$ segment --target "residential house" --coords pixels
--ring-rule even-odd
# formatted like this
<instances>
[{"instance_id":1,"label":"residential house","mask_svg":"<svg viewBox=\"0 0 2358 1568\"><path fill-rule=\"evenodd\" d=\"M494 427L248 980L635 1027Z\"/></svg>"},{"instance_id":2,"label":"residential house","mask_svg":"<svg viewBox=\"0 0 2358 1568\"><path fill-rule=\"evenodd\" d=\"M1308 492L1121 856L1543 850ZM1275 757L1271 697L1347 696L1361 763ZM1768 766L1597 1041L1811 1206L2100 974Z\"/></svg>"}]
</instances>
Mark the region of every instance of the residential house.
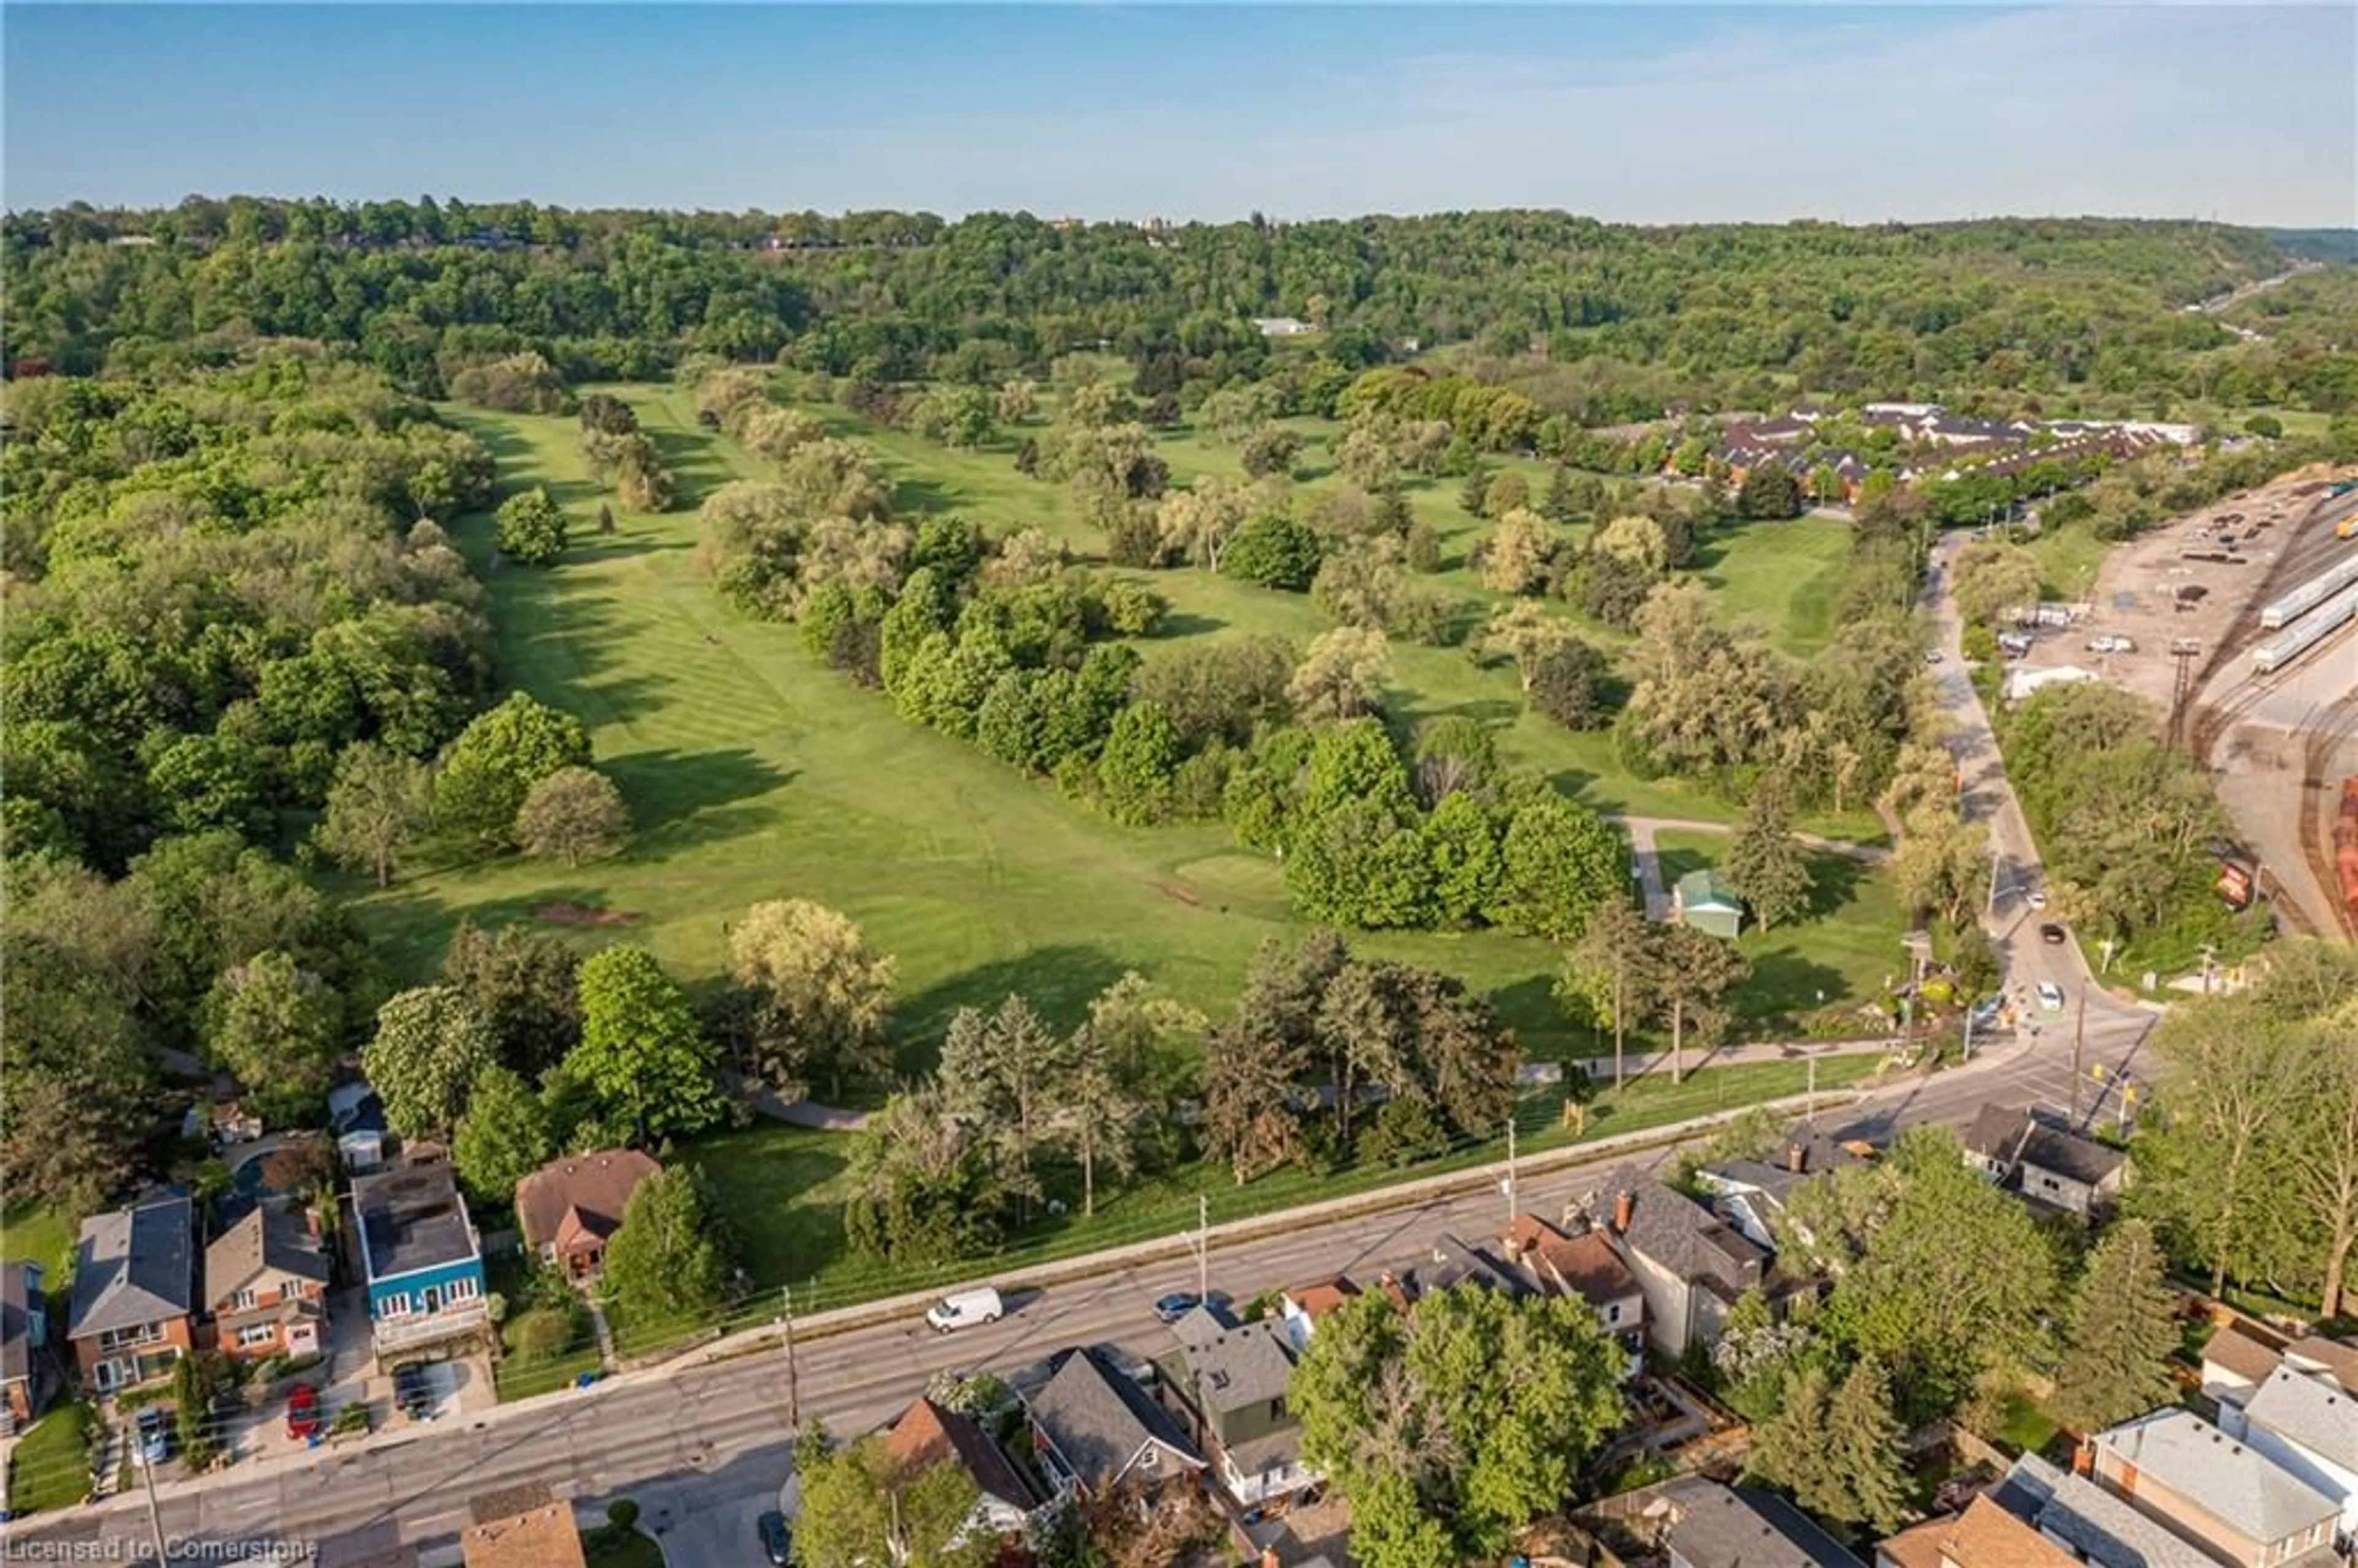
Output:
<instances>
[{"instance_id":1,"label":"residential house","mask_svg":"<svg viewBox=\"0 0 2358 1568\"><path fill-rule=\"evenodd\" d=\"M1266 1319L1237 1325L1200 1306L1172 1326L1176 1346L1161 1383L1200 1452L1213 1461L1215 1477L1239 1509L1260 1509L1321 1483L1324 1476L1301 1463L1301 1427L1287 1400L1294 1358L1293 1344L1282 1323Z\"/></svg>"},{"instance_id":2,"label":"residential house","mask_svg":"<svg viewBox=\"0 0 2358 1568\"><path fill-rule=\"evenodd\" d=\"M2093 1482L2233 1568L2267 1568L2329 1558L2341 1509L2337 1504L2261 1454L2182 1408L2159 1410L2091 1436L2083 1446L2083 1459Z\"/></svg>"},{"instance_id":3,"label":"residential house","mask_svg":"<svg viewBox=\"0 0 2358 1568\"><path fill-rule=\"evenodd\" d=\"M1359 1293L1358 1286L1346 1276L1339 1275L1287 1290L1281 1297L1281 1319L1297 1352L1305 1348L1314 1333L1317 1322Z\"/></svg>"},{"instance_id":4,"label":"residential house","mask_svg":"<svg viewBox=\"0 0 2358 1568\"><path fill-rule=\"evenodd\" d=\"M380 1097L369 1084L356 1081L336 1086L329 1093L330 1126L336 1139L338 1153L347 1171L356 1174L374 1171L384 1166L388 1126Z\"/></svg>"},{"instance_id":5,"label":"residential house","mask_svg":"<svg viewBox=\"0 0 2358 1568\"><path fill-rule=\"evenodd\" d=\"M1673 914L1679 922L1720 938L1733 940L1741 934L1745 912L1744 903L1730 882L1714 870L1707 868L1686 873L1675 881L1672 898Z\"/></svg>"},{"instance_id":6,"label":"residential house","mask_svg":"<svg viewBox=\"0 0 2358 1568\"><path fill-rule=\"evenodd\" d=\"M1777 1249L1776 1227L1782 1221L1790 1195L1804 1184L1861 1162L1862 1155L1809 1125L1797 1128L1769 1160L1733 1159L1696 1171L1695 1184L1713 1195L1714 1208L1753 1243L1773 1252Z\"/></svg>"},{"instance_id":7,"label":"residential house","mask_svg":"<svg viewBox=\"0 0 2358 1568\"><path fill-rule=\"evenodd\" d=\"M1626 1355L1625 1379L1642 1368L1645 1336L1645 1299L1636 1276L1600 1232L1592 1228L1572 1236L1534 1215L1517 1216L1501 1239L1501 1250L1509 1263L1524 1271L1542 1292L1583 1298Z\"/></svg>"},{"instance_id":8,"label":"residential house","mask_svg":"<svg viewBox=\"0 0 2358 1568\"><path fill-rule=\"evenodd\" d=\"M557 1160L517 1181L514 1202L526 1249L544 1263L561 1270L568 1280L590 1279L601 1272L606 1243L621 1227L629 1198L643 1179L659 1173L662 1167L647 1154L634 1150L608 1150Z\"/></svg>"},{"instance_id":9,"label":"residential house","mask_svg":"<svg viewBox=\"0 0 2358 1568\"><path fill-rule=\"evenodd\" d=\"M1976 1497L1963 1512L1925 1521L1878 1543L1875 1568L2077 1568L2079 1559L2039 1533L2034 1526L2012 1515L1987 1496Z\"/></svg>"},{"instance_id":10,"label":"residential house","mask_svg":"<svg viewBox=\"0 0 2358 1568\"><path fill-rule=\"evenodd\" d=\"M585 1552L570 1503L554 1500L546 1483L527 1483L470 1499L471 1524L460 1532L463 1568L587 1568Z\"/></svg>"},{"instance_id":11,"label":"residential house","mask_svg":"<svg viewBox=\"0 0 2358 1568\"><path fill-rule=\"evenodd\" d=\"M1059 1491L1096 1492L1134 1477L1152 1487L1195 1486L1206 1465L1169 1416L1135 1381L1091 1349L1068 1350L1045 1385L1024 1401L1035 1451Z\"/></svg>"},{"instance_id":12,"label":"residential house","mask_svg":"<svg viewBox=\"0 0 2358 1568\"><path fill-rule=\"evenodd\" d=\"M1435 1241L1426 1260L1410 1271L1403 1281L1412 1299L1467 1285L1494 1290L1512 1298L1532 1293L1532 1284L1519 1273L1453 1235L1445 1233Z\"/></svg>"},{"instance_id":13,"label":"residential house","mask_svg":"<svg viewBox=\"0 0 2358 1568\"><path fill-rule=\"evenodd\" d=\"M1277 338L1307 334L1316 330L1311 323L1293 317L1255 318L1252 324L1265 337Z\"/></svg>"},{"instance_id":14,"label":"residential house","mask_svg":"<svg viewBox=\"0 0 2358 1568\"><path fill-rule=\"evenodd\" d=\"M374 1348L381 1357L482 1332L488 1325L485 1275L480 1243L448 1163L411 1165L356 1180L352 1191Z\"/></svg>"},{"instance_id":15,"label":"residential house","mask_svg":"<svg viewBox=\"0 0 2358 1568\"><path fill-rule=\"evenodd\" d=\"M2217 1559L2079 1474L2066 1472L2035 1454L2026 1454L1989 1495L2000 1508L2035 1528L2042 1537L2095 1568L2220 1568Z\"/></svg>"},{"instance_id":16,"label":"residential house","mask_svg":"<svg viewBox=\"0 0 2358 1568\"><path fill-rule=\"evenodd\" d=\"M1707 1346L1716 1338L1728 1311L1745 1292L1764 1283L1769 1256L1725 1220L1635 1166L1626 1165L1606 1173L1582 1208L1638 1281L1643 1299L1644 1324L1651 1343L1666 1356L1679 1357L1692 1346Z\"/></svg>"},{"instance_id":17,"label":"residential house","mask_svg":"<svg viewBox=\"0 0 2358 1568\"><path fill-rule=\"evenodd\" d=\"M2331 1338L2311 1335L2294 1339L2284 1349L2285 1361L2298 1370L2331 1377L2347 1391L2358 1394L2358 1347Z\"/></svg>"},{"instance_id":18,"label":"residential house","mask_svg":"<svg viewBox=\"0 0 2358 1568\"><path fill-rule=\"evenodd\" d=\"M1658 1532L1658 1545L1671 1568L1862 1568L1859 1560L1793 1506L1772 1494L1754 1487L1731 1487L1696 1475L1662 1484L1640 1508L1639 1519L1652 1524Z\"/></svg>"},{"instance_id":19,"label":"residential house","mask_svg":"<svg viewBox=\"0 0 2358 1568\"><path fill-rule=\"evenodd\" d=\"M2220 1425L2289 1475L2338 1504L2341 1530L2358 1534L2358 1399L2329 1378L2302 1373L2288 1364L2280 1366L2241 1408L2222 1406Z\"/></svg>"},{"instance_id":20,"label":"residential house","mask_svg":"<svg viewBox=\"0 0 2358 1568\"><path fill-rule=\"evenodd\" d=\"M8 1435L20 1426L30 1424L45 1407L53 1379L49 1341L47 1301L41 1267L29 1261L0 1262L0 1436Z\"/></svg>"},{"instance_id":21,"label":"residential house","mask_svg":"<svg viewBox=\"0 0 2358 1568\"><path fill-rule=\"evenodd\" d=\"M195 1217L189 1197L175 1194L86 1220L81 1227L67 1335L86 1387L103 1394L168 1377L176 1359L193 1349Z\"/></svg>"},{"instance_id":22,"label":"residential house","mask_svg":"<svg viewBox=\"0 0 2358 1568\"><path fill-rule=\"evenodd\" d=\"M327 1347L326 1294L331 1269L308 1215L261 1206L253 1209L210 1245L205 1255L205 1302L216 1325L218 1350L237 1357L319 1355Z\"/></svg>"},{"instance_id":23,"label":"residential house","mask_svg":"<svg viewBox=\"0 0 2358 1568\"><path fill-rule=\"evenodd\" d=\"M921 1398L904 1410L885 1433L883 1446L893 1458L913 1469L928 1470L938 1465L955 1465L975 1484L979 1497L957 1539L1002 1538L1018 1533L1043 1500L1033 1485L972 1418Z\"/></svg>"},{"instance_id":24,"label":"residential house","mask_svg":"<svg viewBox=\"0 0 2358 1568\"><path fill-rule=\"evenodd\" d=\"M2202 1348L2202 1391L2222 1407L2223 1418L2228 1406L2239 1410L2286 1361L2282 1352L2240 1325L2232 1324L2217 1330Z\"/></svg>"},{"instance_id":25,"label":"residential house","mask_svg":"<svg viewBox=\"0 0 2358 1568\"><path fill-rule=\"evenodd\" d=\"M1996 1183L2032 1202L2084 1217L2104 1214L2117 1198L2126 1180L2126 1160L2120 1152L2039 1119L2026 1108L1986 1105L1965 1131L1963 1141L1966 1160Z\"/></svg>"}]
</instances>

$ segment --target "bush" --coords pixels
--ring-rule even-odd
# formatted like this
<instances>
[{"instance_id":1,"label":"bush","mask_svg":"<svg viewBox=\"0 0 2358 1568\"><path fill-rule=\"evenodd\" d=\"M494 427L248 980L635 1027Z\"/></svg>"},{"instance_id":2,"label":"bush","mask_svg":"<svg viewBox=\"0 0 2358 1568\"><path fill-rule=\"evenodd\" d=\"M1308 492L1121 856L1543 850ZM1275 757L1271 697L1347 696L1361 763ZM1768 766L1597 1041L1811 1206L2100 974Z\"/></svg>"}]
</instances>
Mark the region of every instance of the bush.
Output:
<instances>
[{"instance_id":1,"label":"bush","mask_svg":"<svg viewBox=\"0 0 2358 1568\"><path fill-rule=\"evenodd\" d=\"M1421 573L1430 573L1439 570L1442 563L1442 552L1438 534L1429 524L1420 521L1412 524L1406 536L1406 560L1411 568Z\"/></svg>"},{"instance_id":2,"label":"bush","mask_svg":"<svg viewBox=\"0 0 2358 1568\"><path fill-rule=\"evenodd\" d=\"M1324 551L1316 533L1306 526L1277 514L1267 514L1246 522L1235 534L1224 553L1220 567L1221 573L1269 588L1296 592L1306 591L1316 576Z\"/></svg>"},{"instance_id":3,"label":"bush","mask_svg":"<svg viewBox=\"0 0 2358 1568\"><path fill-rule=\"evenodd\" d=\"M2274 416L2263 413L2254 415L2244 423L2244 429L2249 434L2269 439L2280 438L2285 431L2281 421Z\"/></svg>"},{"instance_id":4,"label":"bush","mask_svg":"<svg viewBox=\"0 0 2358 1568\"><path fill-rule=\"evenodd\" d=\"M609 1505L606 1510L607 1522L616 1530L626 1530L633 1529L641 1512L640 1506L633 1500L626 1498L618 1499Z\"/></svg>"},{"instance_id":5,"label":"bush","mask_svg":"<svg viewBox=\"0 0 2358 1568\"><path fill-rule=\"evenodd\" d=\"M356 1400L341 1407L327 1428L330 1436L341 1435L357 1431L368 1431L371 1425L370 1409L365 1401Z\"/></svg>"}]
</instances>

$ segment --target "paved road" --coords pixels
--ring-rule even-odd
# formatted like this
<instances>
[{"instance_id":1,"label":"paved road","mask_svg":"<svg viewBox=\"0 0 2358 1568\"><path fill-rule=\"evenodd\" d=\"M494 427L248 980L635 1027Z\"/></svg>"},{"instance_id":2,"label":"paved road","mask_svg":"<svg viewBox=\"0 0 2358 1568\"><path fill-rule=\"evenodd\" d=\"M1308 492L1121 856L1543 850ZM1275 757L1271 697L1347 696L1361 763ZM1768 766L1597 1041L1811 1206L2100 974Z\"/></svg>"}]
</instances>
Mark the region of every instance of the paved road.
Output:
<instances>
[{"instance_id":1,"label":"paved road","mask_svg":"<svg viewBox=\"0 0 2358 1568\"><path fill-rule=\"evenodd\" d=\"M676 1543L673 1568L721 1568L760 1561L750 1525L788 1475L787 1379L783 1354L773 1346L714 1363L659 1369L438 1425L386 1446L243 1465L216 1478L166 1488L161 1504L166 1536L175 1540L356 1541L394 1535L416 1544L444 1547L462 1524L467 1498L525 1478L547 1481L560 1498L588 1500L631 1494L646 1509L643 1522ZM1195 1286L1195 1269L1184 1257L1151 1261L1035 1292L1013 1292L1006 1321L944 1338L906 1319L805 1344L800 1354L799 1397L838 1433L858 1432L889 1418L942 1368L1014 1370L1069 1344L1105 1343L1150 1351L1162 1342L1148 1304L1163 1292ZM1475 1240L1494 1234L1506 1217L1506 1200L1487 1186L1379 1216L1361 1216L1213 1249L1211 1281L1238 1299L1343 1271L1366 1275L1417 1259L1444 1229ZM1890 1087L1839 1114L1846 1134L1883 1136L1907 1124L1967 1120L1987 1099L2067 1104L2071 1079L2070 1041L2053 1029L1996 1046L1971 1066ZM147 1529L143 1501L135 1496L16 1527L26 1540L143 1541ZM1520 1207L1554 1216L1602 1169L1592 1164L1525 1179ZM2107 1033L2107 1061L2135 1060L2126 1042Z\"/></svg>"}]
</instances>

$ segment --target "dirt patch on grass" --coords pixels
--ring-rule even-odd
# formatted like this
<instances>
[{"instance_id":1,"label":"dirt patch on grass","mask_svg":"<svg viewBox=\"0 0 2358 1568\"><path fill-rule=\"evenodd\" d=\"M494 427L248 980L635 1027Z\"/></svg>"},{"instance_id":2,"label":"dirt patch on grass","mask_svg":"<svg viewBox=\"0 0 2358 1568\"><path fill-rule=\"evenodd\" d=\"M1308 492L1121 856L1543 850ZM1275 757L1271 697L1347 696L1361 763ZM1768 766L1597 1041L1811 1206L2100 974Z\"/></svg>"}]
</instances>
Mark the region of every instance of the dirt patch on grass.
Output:
<instances>
[{"instance_id":1,"label":"dirt patch on grass","mask_svg":"<svg viewBox=\"0 0 2358 1568\"><path fill-rule=\"evenodd\" d=\"M1202 898L1195 890L1182 883L1158 881L1150 883L1154 890L1163 895L1191 907L1202 907Z\"/></svg>"},{"instance_id":2,"label":"dirt patch on grass","mask_svg":"<svg viewBox=\"0 0 2358 1568\"><path fill-rule=\"evenodd\" d=\"M590 907L566 903L539 905L534 912L535 918L544 922L566 925L602 926L624 925L639 918L637 913Z\"/></svg>"}]
</instances>

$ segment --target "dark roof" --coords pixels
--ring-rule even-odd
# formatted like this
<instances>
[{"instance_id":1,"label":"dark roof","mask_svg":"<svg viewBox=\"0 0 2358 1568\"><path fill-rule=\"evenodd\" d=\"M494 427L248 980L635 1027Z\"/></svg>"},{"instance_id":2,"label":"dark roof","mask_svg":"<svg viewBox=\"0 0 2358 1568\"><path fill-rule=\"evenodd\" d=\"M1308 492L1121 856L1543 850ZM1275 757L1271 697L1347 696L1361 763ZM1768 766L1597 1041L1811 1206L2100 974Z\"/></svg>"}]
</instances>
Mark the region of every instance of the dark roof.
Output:
<instances>
[{"instance_id":1,"label":"dark roof","mask_svg":"<svg viewBox=\"0 0 2358 1568\"><path fill-rule=\"evenodd\" d=\"M1731 1488L1700 1477L1686 1477L1664 1488L1676 1512L1668 1537L1677 1554L1693 1568L1862 1568L1860 1561L1790 1505L1767 1492L1752 1487Z\"/></svg>"},{"instance_id":2,"label":"dark roof","mask_svg":"<svg viewBox=\"0 0 2358 1568\"><path fill-rule=\"evenodd\" d=\"M2093 1187L2117 1173L2126 1159L2119 1151L2042 1123L2034 1122L2023 1143L2019 1158L2024 1163L2065 1175Z\"/></svg>"},{"instance_id":3,"label":"dark roof","mask_svg":"<svg viewBox=\"0 0 2358 1568\"><path fill-rule=\"evenodd\" d=\"M176 1195L92 1217L82 1224L79 1240L68 1337L79 1338L112 1330L140 1327L187 1314L194 1305L194 1214L189 1197Z\"/></svg>"},{"instance_id":4,"label":"dark roof","mask_svg":"<svg viewBox=\"0 0 2358 1568\"><path fill-rule=\"evenodd\" d=\"M883 1444L889 1454L918 1469L953 1461L972 1479L982 1495L1027 1512L1041 1502L1035 1489L972 1418L922 1398L908 1407L891 1427Z\"/></svg>"},{"instance_id":5,"label":"dark roof","mask_svg":"<svg viewBox=\"0 0 2358 1568\"><path fill-rule=\"evenodd\" d=\"M1444 1234L1435 1243L1427 1264L1416 1270L1413 1281L1419 1293L1447 1290L1469 1283L1499 1291L1510 1297L1520 1297L1531 1293L1531 1288L1526 1281L1453 1235Z\"/></svg>"},{"instance_id":6,"label":"dark roof","mask_svg":"<svg viewBox=\"0 0 2358 1568\"><path fill-rule=\"evenodd\" d=\"M1704 1207L1633 1165L1622 1165L1600 1176L1590 1208L1591 1217L1608 1230L1614 1219L1618 1195L1626 1193L1632 1198L1629 1228L1618 1238L1621 1246L1640 1253L1688 1282L1715 1281L1728 1292L1739 1292L1761 1281L1768 1255Z\"/></svg>"},{"instance_id":7,"label":"dark roof","mask_svg":"<svg viewBox=\"0 0 2358 1568\"><path fill-rule=\"evenodd\" d=\"M256 1206L208 1246L205 1260L205 1301L214 1310L264 1273L287 1273L325 1283L330 1276L330 1262L303 1218L290 1212Z\"/></svg>"},{"instance_id":8,"label":"dark roof","mask_svg":"<svg viewBox=\"0 0 2358 1568\"><path fill-rule=\"evenodd\" d=\"M585 1228L602 1238L620 1229L627 1202L640 1182L662 1170L654 1159L636 1150L606 1150L554 1161L519 1180L514 1190L514 1206L526 1247L535 1249L557 1239L569 1209L579 1213Z\"/></svg>"},{"instance_id":9,"label":"dark roof","mask_svg":"<svg viewBox=\"0 0 2358 1568\"><path fill-rule=\"evenodd\" d=\"M1065 1464L1086 1483L1120 1476L1129 1468L1141 1449L1152 1441L1170 1450L1189 1468L1202 1468L1203 1461L1170 1418L1125 1375L1104 1363L1094 1350L1070 1350L1046 1385L1026 1401L1033 1422Z\"/></svg>"},{"instance_id":10,"label":"dark roof","mask_svg":"<svg viewBox=\"0 0 2358 1568\"><path fill-rule=\"evenodd\" d=\"M31 1365L30 1349L31 1314L39 1307L33 1286L33 1276L39 1272L37 1265L17 1260L0 1264L0 1381L15 1381L29 1377Z\"/></svg>"},{"instance_id":11,"label":"dark roof","mask_svg":"<svg viewBox=\"0 0 2358 1568\"><path fill-rule=\"evenodd\" d=\"M1275 1322L1264 1318L1212 1336L1183 1340L1184 1356L1203 1408L1226 1412L1284 1398L1294 1365L1288 1340Z\"/></svg>"},{"instance_id":12,"label":"dark roof","mask_svg":"<svg viewBox=\"0 0 2358 1568\"><path fill-rule=\"evenodd\" d=\"M1859 1156L1814 1127L1797 1128L1768 1160L1730 1160L1707 1168L1703 1174L1719 1176L1744 1186L1757 1188L1775 1198L1781 1205L1789 1198L1792 1189L1803 1182L1849 1165L1862 1163Z\"/></svg>"},{"instance_id":13,"label":"dark roof","mask_svg":"<svg viewBox=\"0 0 2358 1568\"><path fill-rule=\"evenodd\" d=\"M478 1256L475 1243L449 1165L412 1165L354 1181L353 1204L359 1216L370 1279L381 1281Z\"/></svg>"}]
</instances>

